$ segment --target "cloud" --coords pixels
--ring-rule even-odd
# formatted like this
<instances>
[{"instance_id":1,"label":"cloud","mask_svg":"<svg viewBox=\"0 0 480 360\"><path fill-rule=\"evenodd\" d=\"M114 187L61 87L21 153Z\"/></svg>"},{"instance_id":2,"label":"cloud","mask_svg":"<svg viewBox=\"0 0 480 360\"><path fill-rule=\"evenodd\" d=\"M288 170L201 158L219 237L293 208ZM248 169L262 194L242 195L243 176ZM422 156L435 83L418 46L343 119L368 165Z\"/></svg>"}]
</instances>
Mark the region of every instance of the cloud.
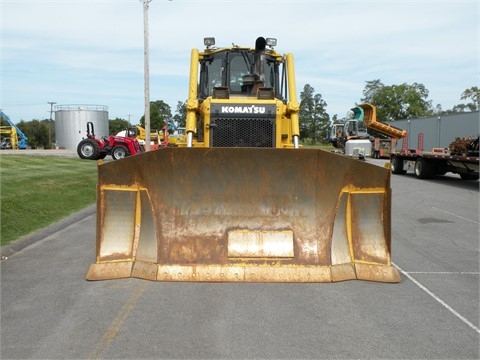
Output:
<instances>
[{"instance_id":1,"label":"cloud","mask_svg":"<svg viewBox=\"0 0 480 360\"><path fill-rule=\"evenodd\" d=\"M175 110L177 101L185 101L187 94L190 52L192 48L203 48L203 36L214 36L218 46L243 45L252 46L257 36L277 37L277 51L294 53L297 78L297 94L301 92L305 84L311 85L328 104L327 113L343 116L361 97L366 81L379 79L386 85L405 83L423 83L430 92L430 99L434 104L441 103L445 110L460 102L460 94L467 88L478 85L478 54L479 6L477 1L304 1L152 0L149 7L150 83L152 100L164 100ZM2 91L0 107L15 121L46 117L49 110L48 100L59 104L84 103L108 105L110 118L132 116L132 122L144 115L143 70L143 9L139 0L79 1L3 0L2 5Z\"/></svg>"}]
</instances>

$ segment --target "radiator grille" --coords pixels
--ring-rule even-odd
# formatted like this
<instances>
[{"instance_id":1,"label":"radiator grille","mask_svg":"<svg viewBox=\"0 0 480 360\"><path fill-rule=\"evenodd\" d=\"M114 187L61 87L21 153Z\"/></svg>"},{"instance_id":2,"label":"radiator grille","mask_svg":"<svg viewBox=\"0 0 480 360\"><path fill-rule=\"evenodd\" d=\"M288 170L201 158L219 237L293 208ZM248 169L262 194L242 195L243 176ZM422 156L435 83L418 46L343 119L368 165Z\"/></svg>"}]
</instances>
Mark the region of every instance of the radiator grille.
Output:
<instances>
[{"instance_id":1,"label":"radiator grille","mask_svg":"<svg viewBox=\"0 0 480 360\"><path fill-rule=\"evenodd\" d=\"M274 119L268 118L240 118L230 117L228 118L220 118L212 119L210 126L210 141L213 147L275 147L275 123Z\"/></svg>"}]
</instances>

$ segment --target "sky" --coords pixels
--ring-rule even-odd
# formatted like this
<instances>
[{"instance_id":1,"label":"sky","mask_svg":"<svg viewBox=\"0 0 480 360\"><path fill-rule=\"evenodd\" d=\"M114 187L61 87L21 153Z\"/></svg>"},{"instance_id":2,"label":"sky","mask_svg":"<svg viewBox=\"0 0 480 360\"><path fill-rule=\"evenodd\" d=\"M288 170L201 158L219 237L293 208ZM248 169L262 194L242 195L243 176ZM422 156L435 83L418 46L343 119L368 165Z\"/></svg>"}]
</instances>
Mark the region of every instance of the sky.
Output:
<instances>
[{"instance_id":1,"label":"sky","mask_svg":"<svg viewBox=\"0 0 480 360\"><path fill-rule=\"evenodd\" d=\"M424 1L403 1L241 0L151 0L148 11L149 43L150 101L162 100L169 104L174 116L178 101L185 102L188 94L188 81L191 49L196 48L203 50L203 37L215 37L217 47L237 45L254 47L257 36L277 38L277 52L294 54L298 101L306 83L327 102L326 113L342 118L360 101L367 81L379 79L384 85L423 84L429 92L428 100L446 110L465 102L459 99L464 90L479 85L479 58L480 0ZM0 108L14 122L46 119L50 117L51 101L58 105L85 104L108 106L109 119L122 118L136 125L144 113L144 27L142 1L136 0L0 0L1 26L1 57Z\"/></svg>"}]
</instances>

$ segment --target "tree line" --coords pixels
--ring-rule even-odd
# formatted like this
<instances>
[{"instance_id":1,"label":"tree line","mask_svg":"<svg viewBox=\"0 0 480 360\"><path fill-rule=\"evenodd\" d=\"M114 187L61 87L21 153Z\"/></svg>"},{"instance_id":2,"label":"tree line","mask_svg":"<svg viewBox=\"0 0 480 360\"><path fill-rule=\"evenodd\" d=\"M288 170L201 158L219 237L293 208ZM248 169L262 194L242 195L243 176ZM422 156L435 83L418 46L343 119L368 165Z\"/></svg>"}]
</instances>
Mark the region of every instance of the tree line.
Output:
<instances>
[{"instance_id":1,"label":"tree line","mask_svg":"<svg viewBox=\"0 0 480 360\"><path fill-rule=\"evenodd\" d=\"M413 119L437 115L445 115L480 110L480 89L474 86L463 91L459 98L467 103L455 105L452 109L444 110L440 104L433 106L432 101L428 99L429 92L424 85L419 83L394 85L386 85L378 79L366 82L359 104L366 102L375 105L377 109L377 120L382 122L409 119ZM346 118L339 118L337 113L330 117L327 111L327 103L322 97L312 86L306 84L300 94L300 137L303 142L311 144L323 143L328 136L329 130L333 123L343 122ZM185 126L186 112L186 102L178 101L173 116L171 106L161 100L150 102L150 129L155 130L160 130L166 125L174 123L179 127ZM53 120L46 119L42 120L22 121L15 125L28 137L28 145L32 147L52 148L55 141L55 128ZM135 125L124 119L118 118L109 120L109 130L112 135L129 127ZM143 115L138 121L139 126L145 127L145 119ZM2 120L1 126L9 125ZM8 136L2 133L2 137Z\"/></svg>"}]
</instances>

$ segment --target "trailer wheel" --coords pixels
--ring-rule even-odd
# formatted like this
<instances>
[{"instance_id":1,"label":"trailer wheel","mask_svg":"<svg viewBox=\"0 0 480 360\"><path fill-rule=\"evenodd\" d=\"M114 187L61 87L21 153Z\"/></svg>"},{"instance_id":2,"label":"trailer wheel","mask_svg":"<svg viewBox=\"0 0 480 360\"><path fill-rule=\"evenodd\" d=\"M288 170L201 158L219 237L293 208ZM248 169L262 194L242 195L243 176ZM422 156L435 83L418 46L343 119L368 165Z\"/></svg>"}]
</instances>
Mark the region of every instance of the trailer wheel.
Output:
<instances>
[{"instance_id":1,"label":"trailer wheel","mask_svg":"<svg viewBox=\"0 0 480 360\"><path fill-rule=\"evenodd\" d=\"M100 157L100 148L97 142L92 139L84 139L78 144L77 149L77 153L81 159L98 160Z\"/></svg>"},{"instance_id":2,"label":"trailer wheel","mask_svg":"<svg viewBox=\"0 0 480 360\"><path fill-rule=\"evenodd\" d=\"M390 163L391 172L394 174L406 174L406 170L403 169L403 160L399 159L399 158L395 156L391 158L391 165Z\"/></svg>"},{"instance_id":3,"label":"trailer wheel","mask_svg":"<svg viewBox=\"0 0 480 360\"><path fill-rule=\"evenodd\" d=\"M479 174L463 173L461 173L460 176L462 180L478 180L479 178Z\"/></svg>"},{"instance_id":4,"label":"trailer wheel","mask_svg":"<svg viewBox=\"0 0 480 360\"><path fill-rule=\"evenodd\" d=\"M124 146L120 145L118 146L114 146L112 149L111 154L113 159L116 160L124 158L128 156L129 156L129 154L128 149Z\"/></svg>"},{"instance_id":5,"label":"trailer wheel","mask_svg":"<svg viewBox=\"0 0 480 360\"><path fill-rule=\"evenodd\" d=\"M444 161L437 163L436 167L436 171L435 171L437 175L445 175L448 171L447 163Z\"/></svg>"},{"instance_id":6,"label":"trailer wheel","mask_svg":"<svg viewBox=\"0 0 480 360\"><path fill-rule=\"evenodd\" d=\"M416 160L414 168L415 174L417 178L422 179L428 179L433 177L435 173L435 169L429 161L420 158Z\"/></svg>"}]
</instances>

